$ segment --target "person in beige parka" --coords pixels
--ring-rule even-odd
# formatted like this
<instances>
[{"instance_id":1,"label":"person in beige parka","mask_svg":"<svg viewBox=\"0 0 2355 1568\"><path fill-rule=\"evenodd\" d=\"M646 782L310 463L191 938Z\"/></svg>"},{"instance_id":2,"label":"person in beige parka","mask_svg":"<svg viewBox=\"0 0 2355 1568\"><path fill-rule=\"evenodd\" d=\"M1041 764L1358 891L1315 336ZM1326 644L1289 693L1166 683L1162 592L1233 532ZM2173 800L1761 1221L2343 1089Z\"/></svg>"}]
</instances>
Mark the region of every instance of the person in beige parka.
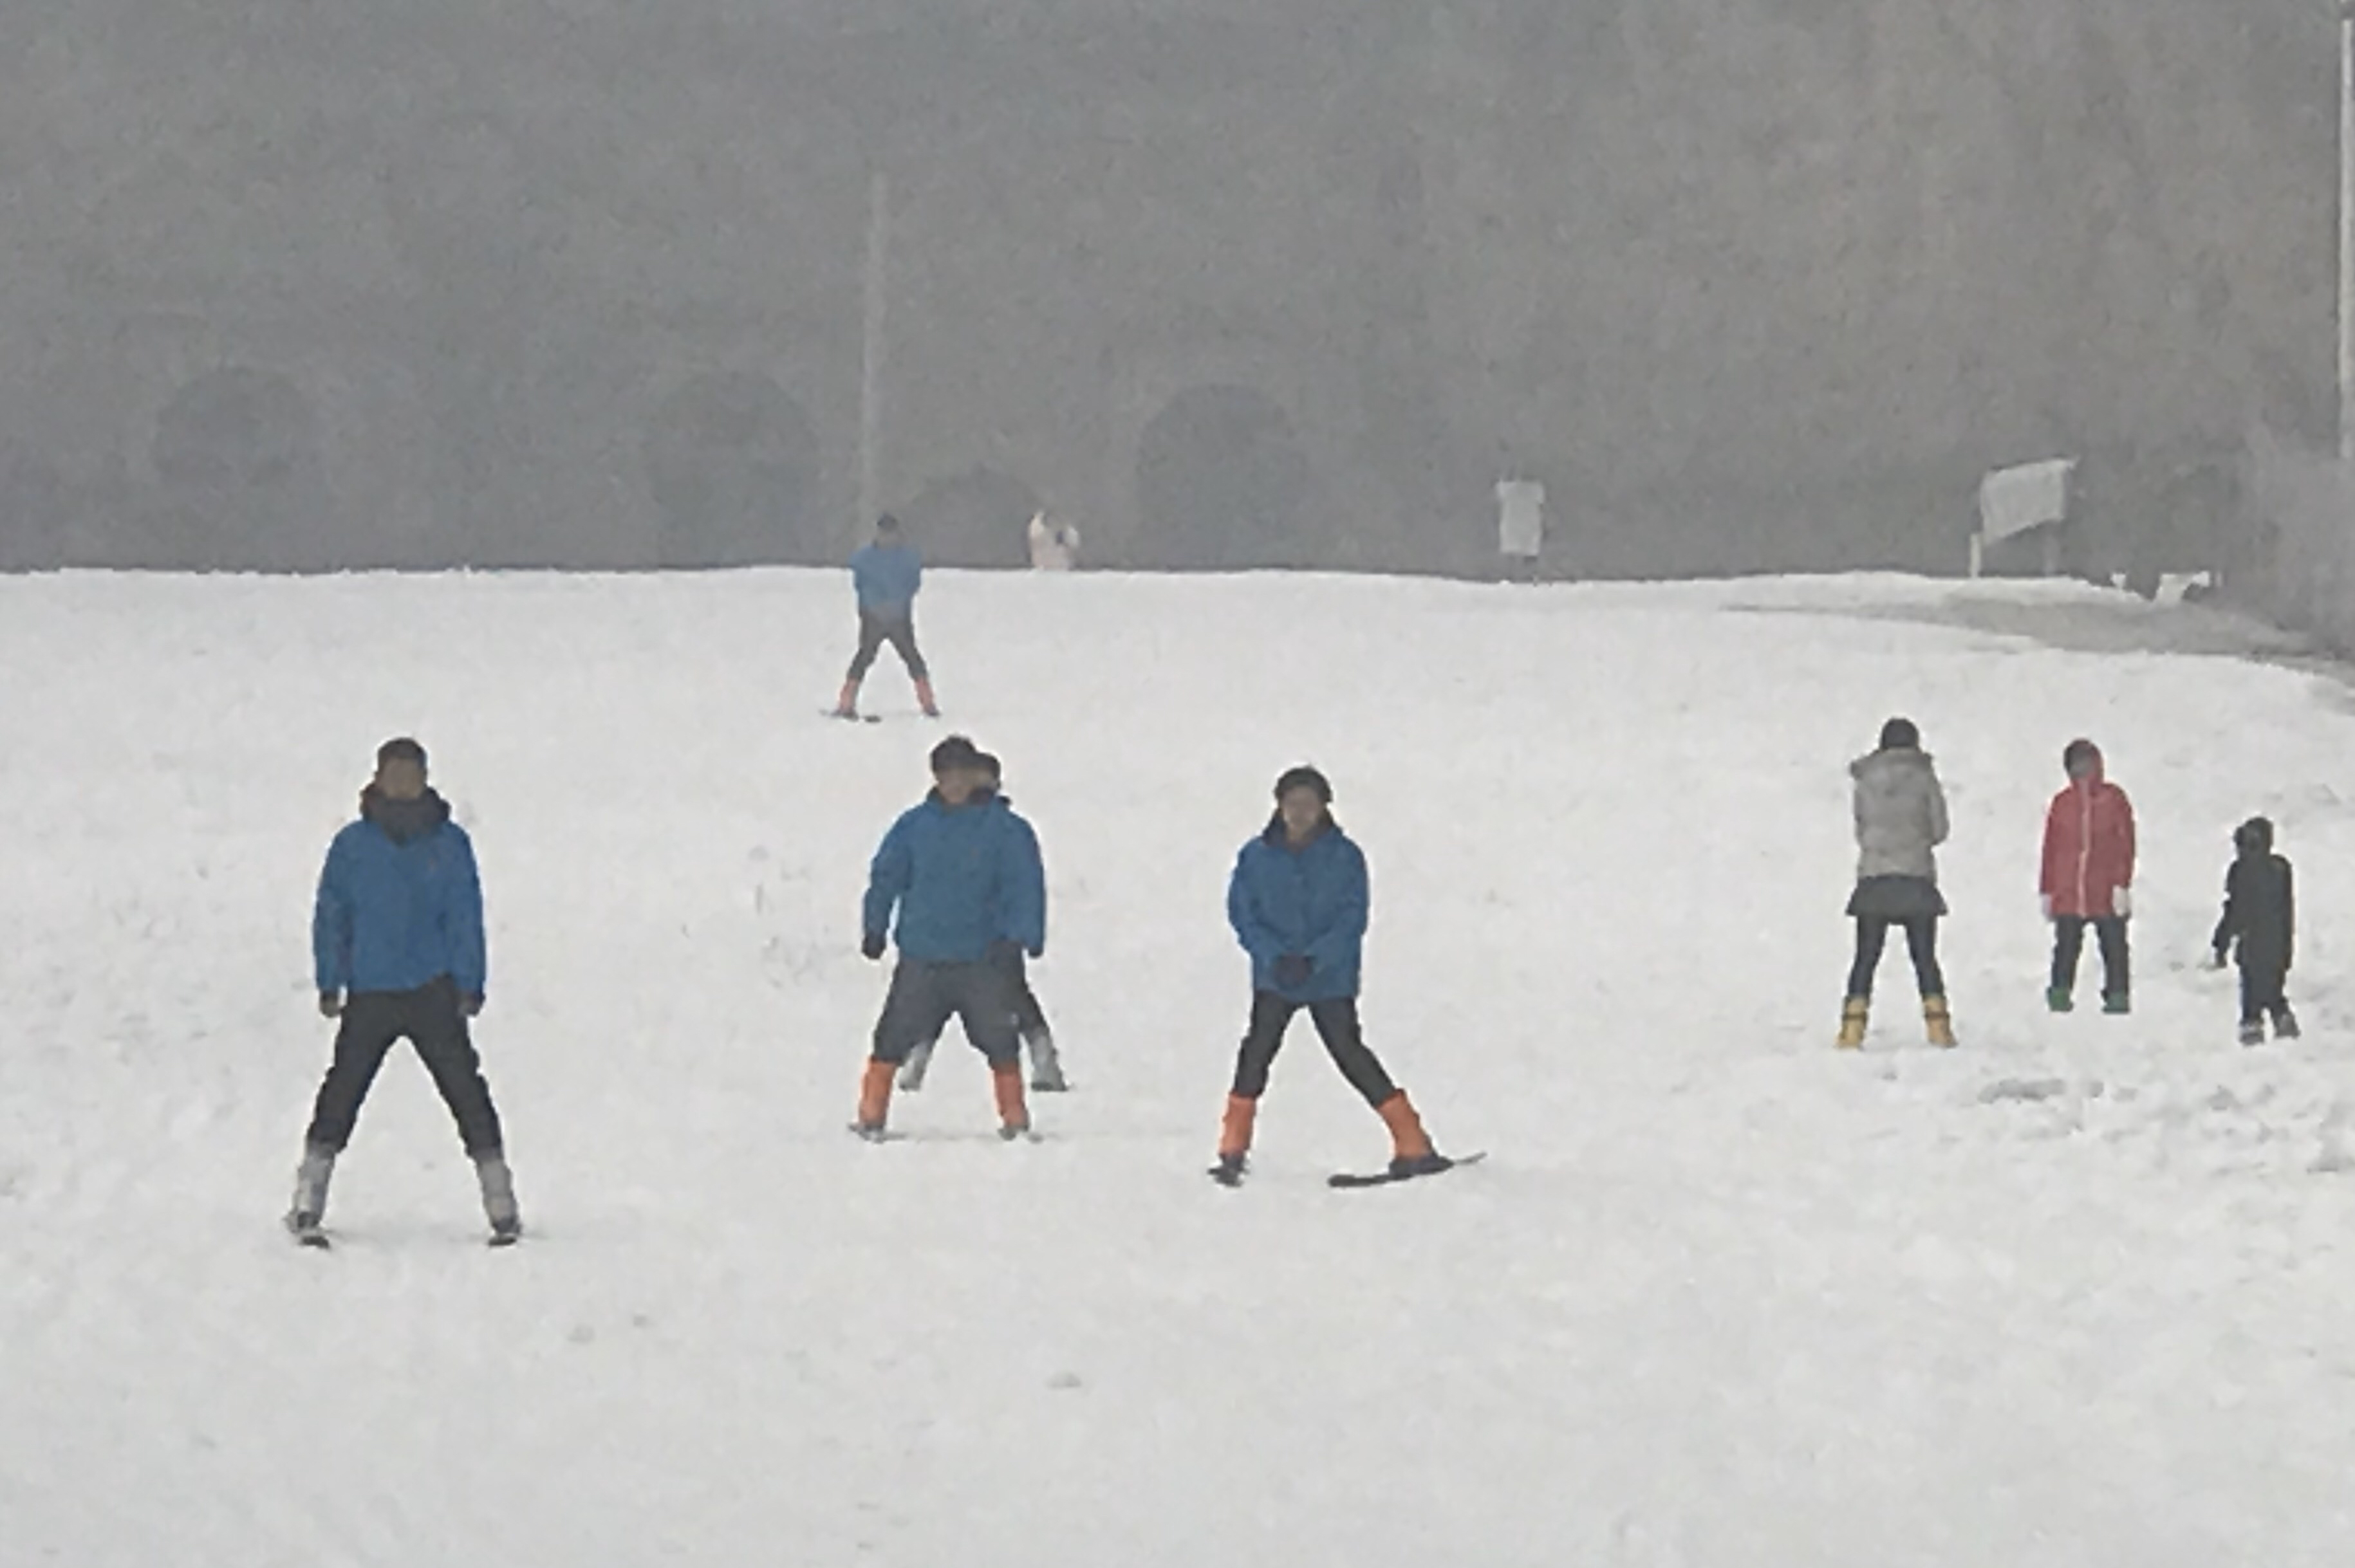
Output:
<instances>
[{"instance_id":1,"label":"person in beige parka","mask_svg":"<svg viewBox=\"0 0 2355 1568\"><path fill-rule=\"evenodd\" d=\"M1949 835L1947 805L1932 758L1922 747L1918 728L1902 716L1885 723L1875 752L1852 763L1854 827L1859 853L1858 881L1847 909L1856 925L1856 957L1849 980L1838 1044L1844 1049L1860 1048L1866 1033L1873 981L1891 927L1903 929L1922 996L1929 1043L1945 1048L1955 1044L1936 947L1937 922L1948 911L1936 882L1935 850Z\"/></svg>"}]
</instances>

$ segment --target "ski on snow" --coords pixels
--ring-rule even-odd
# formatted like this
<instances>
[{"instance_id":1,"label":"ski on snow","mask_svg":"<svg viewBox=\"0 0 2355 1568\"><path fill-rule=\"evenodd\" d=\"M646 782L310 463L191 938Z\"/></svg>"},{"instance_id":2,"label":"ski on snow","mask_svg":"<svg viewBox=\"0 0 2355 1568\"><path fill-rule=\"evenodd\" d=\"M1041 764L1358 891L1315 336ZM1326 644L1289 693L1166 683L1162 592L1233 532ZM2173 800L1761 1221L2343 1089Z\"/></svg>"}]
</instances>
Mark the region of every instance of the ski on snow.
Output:
<instances>
[{"instance_id":1,"label":"ski on snow","mask_svg":"<svg viewBox=\"0 0 2355 1568\"><path fill-rule=\"evenodd\" d=\"M904 1142L934 1142L954 1140L935 1135L911 1134L898 1130L866 1127L855 1122L847 1125L847 1130L862 1141L876 1145L893 1144ZM1034 1128L1011 1129L1001 1127L996 1130L996 1136L1001 1142L1037 1144L1046 1141L1046 1135ZM980 1135L975 1134L974 1140L980 1141Z\"/></svg>"},{"instance_id":2,"label":"ski on snow","mask_svg":"<svg viewBox=\"0 0 2355 1568\"><path fill-rule=\"evenodd\" d=\"M856 722L878 726L883 722L882 715L869 714L844 713L836 709L820 709L822 716L842 722Z\"/></svg>"},{"instance_id":3,"label":"ski on snow","mask_svg":"<svg viewBox=\"0 0 2355 1568\"><path fill-rule=\"evenodd\" d=\"M332 1251L334 1244L324 1229L316 1225L301 1225L289 1219L286 1223L287 1231L299 1246L313 1250ZM494 1231L485 1240L485 1245L494 1249L510 1247L521 1240L521 1230Z\"/></svg>"}]
</instances>

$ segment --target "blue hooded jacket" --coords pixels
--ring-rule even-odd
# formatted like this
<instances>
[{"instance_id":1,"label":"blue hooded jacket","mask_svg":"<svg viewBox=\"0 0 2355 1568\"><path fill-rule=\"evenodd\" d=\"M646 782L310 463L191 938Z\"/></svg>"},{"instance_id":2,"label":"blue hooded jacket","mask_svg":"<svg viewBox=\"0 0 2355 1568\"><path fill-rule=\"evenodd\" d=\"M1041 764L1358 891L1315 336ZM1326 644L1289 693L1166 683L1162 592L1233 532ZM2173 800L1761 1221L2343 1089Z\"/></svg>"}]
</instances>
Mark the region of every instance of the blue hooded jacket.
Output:
<instances>
[{"instance_id":1,"label":"blue hooded jacket","mask_svg":"<svg viewBox=\"0 0 2355 1568\"><path fill-rule=\"evenodd\" d=\"M884 838L873 860L863 910L863 929L869 934L891 932L903 957L930 963L982 961L996 941L1014 942L1035 959L1045 951L1046 890L1042 858L1033 830L1011 807L991 798L978 797L963 808L950 808L936 794L901 816Z\"/></svg>"},{"instance_id":2,"label":"blue hooded jacket","mask_svg":"<svg viewBox=\"0 0 2355 1568\"><path fill-rule=\"evenodd\" d=\"M1356 996L1359 991L1363 940L1369 920L1369 877L1362 852L1329 818L1316 835L1296 849L1288 843L1280 817L1241 851L1231 882L1228 903L1230 922L1252 962L1253 987L1304 1004ZM1291 988L1277 982L1277 961L1287 954L1306 957L1313 966L1306 982Z\"/></svg>"},{"instance_id":3,"label":"blue hooded jacket","mask_svg":"<svg viewBox=\"0 0 2355 1568\"><path fill-rule=\"evenodd\" d=\"M387 800L371 791L362 798L362 819L342 829L331 844L318 885L313 927L316 986L320 991L392 992L412 991L447 976L463 994L482 995L487 983L485 926L477 865L469 837L450 817L446 803L431 792L413 804Z\"/></svg>"},{"instance_id":4,"label":"blue hooded jacket","mask_svg":"<svg viewBox=\"0 0 2355 1568\"><path fill-rule=\"evenodd\" d=\"M873 543L856 551L849 563L859 609L871 613L903 616L911 611L922 582L920 553L911 546Z\"/></svg>"}]
</instances>

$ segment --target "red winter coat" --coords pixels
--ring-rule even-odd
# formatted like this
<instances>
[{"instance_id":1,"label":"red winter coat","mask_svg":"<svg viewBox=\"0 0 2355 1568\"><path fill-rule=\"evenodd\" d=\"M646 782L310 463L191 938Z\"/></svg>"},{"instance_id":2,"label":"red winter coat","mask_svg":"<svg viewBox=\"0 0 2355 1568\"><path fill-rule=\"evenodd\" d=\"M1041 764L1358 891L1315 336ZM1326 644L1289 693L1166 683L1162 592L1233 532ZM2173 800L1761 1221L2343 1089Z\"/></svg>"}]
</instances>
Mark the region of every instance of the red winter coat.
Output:
<instances>
[{"instance_id":1,"label":"red winter coat","mask_svg":"<svg viewBox=\"0 0 2355 1568\"><path fill-rule=\"evenodd\" d=\"M2124 790L2105 778L2098 751L2091 778L2072 781L2051 803L2043 842L2041 887L2053 916L2099 919L2115 915L2115 891L2132 886L2136 858L2136 832L2132 807Z\"/></svg>"}]
</instances>

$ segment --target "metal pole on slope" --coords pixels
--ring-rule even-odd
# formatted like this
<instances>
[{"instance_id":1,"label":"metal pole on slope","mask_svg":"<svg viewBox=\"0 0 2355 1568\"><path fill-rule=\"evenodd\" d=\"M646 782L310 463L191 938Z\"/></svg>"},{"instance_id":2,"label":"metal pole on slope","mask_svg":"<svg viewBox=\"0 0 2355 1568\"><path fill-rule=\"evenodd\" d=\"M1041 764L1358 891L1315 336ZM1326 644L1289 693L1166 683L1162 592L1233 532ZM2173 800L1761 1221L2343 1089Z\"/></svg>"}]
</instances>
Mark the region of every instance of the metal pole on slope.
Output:
<instances>
[{"instance_id":1,"label":"metal pole on slope","mask_svg":"<svg viewBox=\"0 0 2355 1568\"><path fill-rule=\"evenodd\" d=\"M2337 313L2339 453L2342 464L2355 464L2355 0L2339 0L2340 120L2339 151L2339 275Z\"/></svg>"},{"instance_id":2,"label":"metal pole on slope","mask_svg":"<svg viewBox=\"0 0 2355 1568\"><path fill-rule=\"evenodd\" d=\"M880 460L883 350L886 323L889 189L888 177L879 170L871 175L864 284L864 322L862 336L862 378L859 430L858 529L871 527L880 511Z\"/></svg>"}]
</instances>

